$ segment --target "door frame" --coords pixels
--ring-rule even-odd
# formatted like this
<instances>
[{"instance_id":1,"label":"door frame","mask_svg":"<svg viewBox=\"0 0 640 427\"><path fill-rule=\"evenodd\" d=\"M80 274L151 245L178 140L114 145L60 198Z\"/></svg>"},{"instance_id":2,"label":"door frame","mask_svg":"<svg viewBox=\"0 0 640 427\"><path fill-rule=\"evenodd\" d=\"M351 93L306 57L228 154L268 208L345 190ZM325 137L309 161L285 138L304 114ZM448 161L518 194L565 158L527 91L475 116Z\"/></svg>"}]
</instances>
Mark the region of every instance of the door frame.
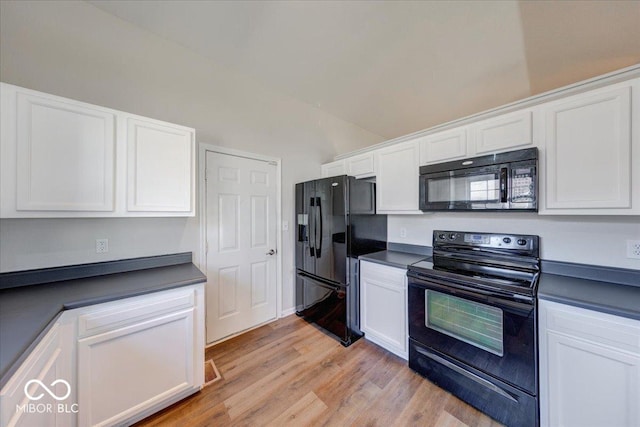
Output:
<instances>
[{"instance_id":1,"label":"door frame","mask_svg":"<svg viewBox=\"0 0 640 427\"><path fill-rule=\"evenodd\" d=\"M282 229L282 211L281 206L282 202L281 187L282 189L281 159L215 145L201 142L198 145L198 192L199 196L198 200L199 204L197 211L199 216L200 240L199 244L200 250L200 269L204 270L205 276L207 271L207 258L206 237L207 233L206 224L207 220L206 185L205 177L206 173L206 153L210 152L241 157L249 159L268 162L276 166L276 277L276 318L282 317Z\"/></svg>"}]
</instances>

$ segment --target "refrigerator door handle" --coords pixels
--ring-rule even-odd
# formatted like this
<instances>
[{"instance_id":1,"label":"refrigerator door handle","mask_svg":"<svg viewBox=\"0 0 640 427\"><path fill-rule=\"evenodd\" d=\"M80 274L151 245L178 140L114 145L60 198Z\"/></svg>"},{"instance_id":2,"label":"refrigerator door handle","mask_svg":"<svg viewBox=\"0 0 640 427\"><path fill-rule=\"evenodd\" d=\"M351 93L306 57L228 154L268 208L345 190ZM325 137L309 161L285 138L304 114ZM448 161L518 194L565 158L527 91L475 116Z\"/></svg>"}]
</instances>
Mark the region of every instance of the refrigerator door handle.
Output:
<instances>
[{"instance_id":1,"label":"refrigerator door handle","mask_svg":"<svg viewBox=\"0 0 640 427\"><path fill-rule=\"evenodd\" d=\"M315 257L315 249L316 231L315 229L316 225L315 210L314 208L315 204L314 197L311 197L309 203L309 249L311 257ZM312 235L313 232L313 237Z\"/></svg>"},{"instance_id":2,"label":"refrigerator door handle","mask_svg":"<svg viewBox=\"0 0 640 427\"><path fill-rule=\"evenodd\" d=\"M316 243L316 253L317 259L321 257L322 244L323 234L323 219L321 202L321 198L319 196L316 201L316 205L318 214L317 218L319 218L319 239ZM317 231L316 233L316 239L317 237Z\"/></svg>"}]
</instances>

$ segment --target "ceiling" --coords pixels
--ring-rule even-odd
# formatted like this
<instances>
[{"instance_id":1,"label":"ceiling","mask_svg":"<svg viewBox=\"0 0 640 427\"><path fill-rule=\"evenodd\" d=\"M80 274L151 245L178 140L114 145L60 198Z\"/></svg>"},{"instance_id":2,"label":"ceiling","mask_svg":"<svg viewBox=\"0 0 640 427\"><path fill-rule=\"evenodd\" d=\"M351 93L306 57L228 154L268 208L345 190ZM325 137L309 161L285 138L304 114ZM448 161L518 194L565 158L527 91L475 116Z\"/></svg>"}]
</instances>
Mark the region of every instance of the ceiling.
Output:
<instances>
[{"instance_id":1,"label":"ceiling","mask_svg":"<svg viewBox=\"0 0 640 427\"><path fill-rule=\"evenodd\" d=\"M96 7L187 48L219 64L385 138L390 139L640 62L640 1L255 1L129 1L88 0Z\"/></svg>"}]
</instances>

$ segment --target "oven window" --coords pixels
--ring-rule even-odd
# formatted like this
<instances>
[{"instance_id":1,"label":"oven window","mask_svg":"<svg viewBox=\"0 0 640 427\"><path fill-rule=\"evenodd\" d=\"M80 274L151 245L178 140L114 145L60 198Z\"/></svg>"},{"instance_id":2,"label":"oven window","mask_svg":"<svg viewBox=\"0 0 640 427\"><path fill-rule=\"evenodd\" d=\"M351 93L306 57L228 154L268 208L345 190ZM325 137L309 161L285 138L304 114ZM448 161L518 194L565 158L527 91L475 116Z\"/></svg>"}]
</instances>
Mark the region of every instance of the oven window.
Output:
<instances>
[{"instance_id":1,"label":"oven window","mask_svg":"<svg viewBox=\"0 0 640 427\"><path fill-rule=\"evenodd\" d=\"M461 177L448 177L428 180L428 202L453 202L460 201L464 202L471 201L496 201L499 197L499 180L496 174L485 174L481 175L472 175Z\"/></svg>"},{"instance_id":2,"label":"oven window","mask_svg":"<svg viewBox=\"0 0 640 427\"><path fill-rule=\"evenodd\" d=\"M461 298L426 289L425 296L426 317L425 322L426 326L497 355L503 356L503 313L501 309Z\"/></svg>"}]
</instances>

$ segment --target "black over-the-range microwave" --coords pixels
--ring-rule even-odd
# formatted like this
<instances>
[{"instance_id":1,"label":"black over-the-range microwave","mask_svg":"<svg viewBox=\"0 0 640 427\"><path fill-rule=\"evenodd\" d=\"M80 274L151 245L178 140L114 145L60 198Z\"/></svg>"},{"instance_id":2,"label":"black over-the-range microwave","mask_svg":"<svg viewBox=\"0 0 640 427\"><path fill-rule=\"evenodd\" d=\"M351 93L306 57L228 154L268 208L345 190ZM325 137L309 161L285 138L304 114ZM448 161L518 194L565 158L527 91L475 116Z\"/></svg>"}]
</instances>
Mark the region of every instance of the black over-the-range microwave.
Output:
<instances>
[{"instance_id":1,"label":"black over-the-range microwave","mask_svg":"<svg viewBox=\"0 0 640 427\"><path fill-rule=\"evenodd\" d=\"M537 199L538 189L537 168L538 152L537 148L525 149L424 166L420 167L420 195L419 206L422 211L512 210L521 211L538 211Z\"/></svg>"}]
</instances>

